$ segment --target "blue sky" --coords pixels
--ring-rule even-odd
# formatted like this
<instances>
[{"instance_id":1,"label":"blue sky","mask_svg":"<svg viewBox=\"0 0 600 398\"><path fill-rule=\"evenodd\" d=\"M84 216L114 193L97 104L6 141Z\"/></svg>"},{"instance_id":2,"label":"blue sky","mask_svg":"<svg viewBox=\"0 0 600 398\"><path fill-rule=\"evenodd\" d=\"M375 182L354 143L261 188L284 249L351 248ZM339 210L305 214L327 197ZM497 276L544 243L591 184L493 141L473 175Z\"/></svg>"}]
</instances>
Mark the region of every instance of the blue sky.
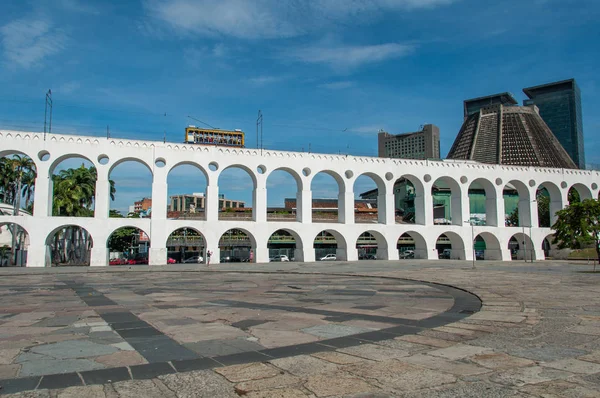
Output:
<instances>
[{"instance_id":1,"label":"blue sky","mask_svg":"<svg viewBox=\"0 0 600 398\"><path fill-rule=\"evenodd\" d=\"M381 127L392 133L415 131L424 123L434 123L440 127L442 155L447 153L461 125L463 99L509 90L522 101L522 87L575 77L582 91L587 163L600 164L600 144L598 140L600 88L596 66L600 63L599 38L600 3L595 0L533 0L529 1L443 0L254 0L193 1L189 0L148 0L119 2L66 0L3 2L0 20L0 129L43 130L44 94L51 87L54 103L53 132L104 135L109 124L112 135L130 138L181 141L190 115L217 127L244 129L249 146L256 146L255 123L258 108L264 113L264 145L268 148L328 152L376 156L376 133ZM125 166L114 171L118 192L114 207L123 210L137 197L150 194L149 177L142 168ZM283 198L296 195L291 176L278 175L270 179L269 205L283 205ZM179 169L170 177L170 193L203 192L205 183L198 173L195 184L190 184L190 170ZM238 172L227 172L225 195L250 202L249 179ZM320 178L315 183L316 197L332 197L336 190L331 179ZM368 178L357 181L356 193L375 186Z\"/></svg>"}]
</instances>

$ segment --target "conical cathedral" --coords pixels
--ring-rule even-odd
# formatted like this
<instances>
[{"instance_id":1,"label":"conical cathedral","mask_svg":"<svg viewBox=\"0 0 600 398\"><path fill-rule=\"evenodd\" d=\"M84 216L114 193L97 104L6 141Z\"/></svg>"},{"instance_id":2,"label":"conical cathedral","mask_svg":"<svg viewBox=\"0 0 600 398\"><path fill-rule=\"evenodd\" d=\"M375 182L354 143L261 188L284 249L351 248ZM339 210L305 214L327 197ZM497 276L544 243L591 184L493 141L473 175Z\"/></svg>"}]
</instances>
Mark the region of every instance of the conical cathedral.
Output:
<instances>
[{"instance_id":1,"label":"conical cathedral","mask_svg":"<svg viewBox=\"0 0 600 398\"><path fill-rule=\"evenodd\" d=\"M532 166L577 169L576 165L541 117L536 106L521 106L497 104L488 107L484 107L466 117L458 135L453 144L447 158L452 159L472 160L485 163L509 165Z\"/></svg>"}]
</instances>

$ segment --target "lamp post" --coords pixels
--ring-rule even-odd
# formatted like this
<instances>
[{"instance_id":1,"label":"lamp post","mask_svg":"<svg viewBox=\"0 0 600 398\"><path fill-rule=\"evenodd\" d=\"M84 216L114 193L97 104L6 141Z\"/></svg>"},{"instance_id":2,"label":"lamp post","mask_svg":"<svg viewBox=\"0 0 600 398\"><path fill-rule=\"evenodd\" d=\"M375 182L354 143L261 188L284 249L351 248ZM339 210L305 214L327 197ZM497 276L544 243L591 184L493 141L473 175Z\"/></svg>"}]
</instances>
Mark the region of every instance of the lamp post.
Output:
<instances>
[{"instance_id":1,"label":"lamp post","mask_svg":"<svg viewBox=\"0 0 600 398\"><path fill-rule=\"evenodd\" d=\"M532 226L533 220L531 220L529 224L529 237L532 243L530 249L531 255L530 259L532 264L534 261L534 248L532 236ZM537 199L533 199L531 203L537 203ZM538 215L538 220L539 218L539 213Z\"/></svg>"},{"instance_id":2,"label":"lamp post","mask_svg":"<svg viewBox=\"0 0 600 398\"><path fill-rule=\"evenodd\" d=\"M475 250L474 229L474 226L471 220L467 220L469 221L464 221L465 224L470 224L471 228L472 242L472 269L476 269L475 263L476 259Z\"/></svg>"}]
</instances>

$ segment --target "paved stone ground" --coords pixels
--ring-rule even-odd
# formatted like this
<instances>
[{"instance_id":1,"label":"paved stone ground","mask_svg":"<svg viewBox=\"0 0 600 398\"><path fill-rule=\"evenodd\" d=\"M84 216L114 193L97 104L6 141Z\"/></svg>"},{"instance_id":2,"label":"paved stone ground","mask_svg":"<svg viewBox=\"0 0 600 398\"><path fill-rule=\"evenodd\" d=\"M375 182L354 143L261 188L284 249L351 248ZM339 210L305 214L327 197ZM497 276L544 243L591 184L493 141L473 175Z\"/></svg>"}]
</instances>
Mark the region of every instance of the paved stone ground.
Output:
<instances>
[{"instance_id":1,"label":"paved stone ground","mask_svg":"<svg viewBox=\"0 0 600 398\"><path fill-rule=\"evenodd\" d=\"M144 394L150 397L595 397L600 395L600 274L581 273L590 267L553 262L499 264L481 262L475 271L467 263L361 261L357 263L238 265L221 265L208 271L165 267L159 273L145 268L92 270L1 270L0 296L0 377L5 392L35 389L7 396L34 397L131 397ZM484 302L481 311L448 319L448 311L465 298L440 287L397 279L361 278L361 274L444 283L475 293ZM164 352L174 352L177 359L162 363ZM73 375L69 388L64 388L66 375ZM259 269L263 274L232 273ZM276 356L293 345L297 351ZM38 375L67 372L59 377Z\"/></svg>"}]
</instances>

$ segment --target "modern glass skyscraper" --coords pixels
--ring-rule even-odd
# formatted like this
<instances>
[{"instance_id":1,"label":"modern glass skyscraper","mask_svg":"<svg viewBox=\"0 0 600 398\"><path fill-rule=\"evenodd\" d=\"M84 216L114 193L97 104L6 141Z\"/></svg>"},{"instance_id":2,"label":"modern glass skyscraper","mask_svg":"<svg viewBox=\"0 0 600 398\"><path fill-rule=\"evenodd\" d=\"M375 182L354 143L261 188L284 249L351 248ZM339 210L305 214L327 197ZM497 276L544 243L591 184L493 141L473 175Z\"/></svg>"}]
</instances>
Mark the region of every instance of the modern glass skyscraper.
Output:
<instances>
[{"instance_id":1,"label":"modern glass skyscraper","mask_svg":"<svg viewBox=\"0 0 600 398\"><path fill-rule=\"evenodd\" d=\"M523 89L523 91L530 99L524 101L524 105L536 105L539 109L540 115L575 163L580 169L585 169L585 162L581 99L581 95L580 90L574 79L566 80Z\"/></svg>"}]
</instances>

